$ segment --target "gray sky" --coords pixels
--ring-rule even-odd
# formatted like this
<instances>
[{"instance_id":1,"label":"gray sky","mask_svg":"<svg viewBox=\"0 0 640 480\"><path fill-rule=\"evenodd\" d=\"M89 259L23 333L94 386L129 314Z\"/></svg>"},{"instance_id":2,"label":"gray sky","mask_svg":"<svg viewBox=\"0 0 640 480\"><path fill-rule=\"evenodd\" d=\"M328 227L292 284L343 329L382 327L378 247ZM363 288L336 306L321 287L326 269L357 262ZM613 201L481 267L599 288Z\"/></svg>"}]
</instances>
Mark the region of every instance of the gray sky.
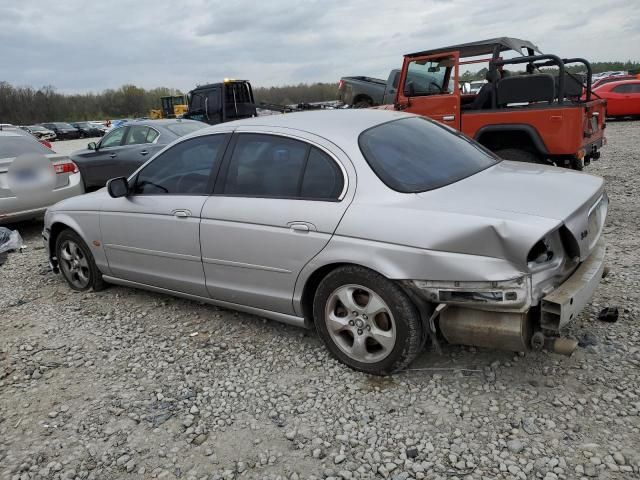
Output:
<instances>
[{"instance_id":1,"label":"gray sky","mask_svg":"<svg viewBox=\"0 0 640 480\"><path fill-rule=\"evenodd\" d=\"M564 56L581 56L593 60L640 60L640 0L373 0L225 0L137 0L81 1L0 0L0 79L18 85L40 86L49 84L64 92L97 91L130 83L145 87L165 86L189 90L197 84L219 81L225 77L249 79L256 87L315 81L336 81L344 75L367 75L385 77L390 69L399 67L404 53L499 36L515 36L533 41L545 52Z\"/></svg>"}]
</instances>

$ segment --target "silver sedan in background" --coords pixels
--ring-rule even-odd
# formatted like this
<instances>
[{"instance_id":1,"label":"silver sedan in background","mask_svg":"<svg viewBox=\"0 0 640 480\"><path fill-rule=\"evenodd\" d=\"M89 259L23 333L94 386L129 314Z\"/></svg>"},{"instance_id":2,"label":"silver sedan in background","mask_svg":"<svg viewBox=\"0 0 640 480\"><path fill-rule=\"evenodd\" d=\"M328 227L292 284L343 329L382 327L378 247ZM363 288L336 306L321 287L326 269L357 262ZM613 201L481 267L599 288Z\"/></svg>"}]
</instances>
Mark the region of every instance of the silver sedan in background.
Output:
<instances>
[{"instance_id":1,"label":"silver sedan in background","mask_svg":"<svg viewBox=\"0 0 640 480\"><path fill-rule=\"evenodd\" d=\"M84 193L84 189L79 171L76 165L65 155L58 154L43 145L34 137L22 131L5 130L0 132L0 224L35 218L42 215L49 206L61 200ZM44 186L37 185L38 180L37 176L39 167L50 170L51 181ZM29 191L29 183L33 183L34 191Z\"/></svg>"},{"instance_id":2,"label":"silver sedan in background","mask_svg":"<svg viewBox=\"0 0 640 480\"><path fill-rule=\"evenodd\" d=\"M604 269L604 245L601 237L608 204L602 178L552 167L502 161L463 135L424 118L397 112L369 110L337 110L255 118L209 127L172 143L130 176L110 180L106 189L62 202L47 210L44 234L51 264L75 290L101 289L105 282L157 291L253 313L292 324L315 328L332 354L350 367L374 374L387 374L406 367L421 350L428 338L443 338L450 342L520 351L530 349L571 350L558 339L560 328L575 317L590 300Z\"/></svg>"}]
</instances>

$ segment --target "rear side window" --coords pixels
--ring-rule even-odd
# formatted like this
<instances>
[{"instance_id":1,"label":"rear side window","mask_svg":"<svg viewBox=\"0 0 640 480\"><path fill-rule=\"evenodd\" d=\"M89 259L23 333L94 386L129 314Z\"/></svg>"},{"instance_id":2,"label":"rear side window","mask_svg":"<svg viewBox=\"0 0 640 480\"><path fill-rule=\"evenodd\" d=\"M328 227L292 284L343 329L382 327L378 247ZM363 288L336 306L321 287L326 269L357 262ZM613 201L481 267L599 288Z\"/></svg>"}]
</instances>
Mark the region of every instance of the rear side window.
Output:
<instances>
[{"instance_id":1,"label":"rear side window","mask_svg":"<svg viewBox=\"0 0 640 480\"><path fill-rule=\"evenodd\" d=\"M150 132L151 131L155 132L155 131L146 126L130 126L125 145L133 145L144 144L148 142L147 138Z\"/></svg>"},{"instance_id":2,"label":"rear side window","mask_svg":"<svg viewBox=\"0 0 640 480\"><path fill-rule=\"evenodd\" d=\"M198 137L186 140L173 146L154 159L142 169L136 177L134 193L138 195L205 195L210 193L212 185L212 177L217 170L228 135L220 134Z\"/></svg>"},{"instance_id":3,"label":"rear side window","mask_svg":"<svg viewBox=\"0 0 640 480\"><path fill-rule=\"evenodd\" d=\"M201 122L193 121L188 122L177 122L172 124L164 125L165 128L176 135L180 137L192 133L201 129L208 126L207 124Z\"/></svg>"},{"instance_id":4,"label":"rear side window","mask_svg":"<svg viewBox=\"0 0 640 480\"><path fill-rule=\"evenodd\" d=\"M622 84L624 85L619 85L613 88L613 92L618 93L631 93L633 85L631 84Z\"/></svg>"},{"instance_id":5,"label":"rear side window","mask_svg":"<svg viewBox=\"0 0 640 480\"><path fill-rule=\"evenodd\" d=\"M411 117L378 125L363 132L359 138L359 146L365 158L378 177L389 187L397 191L407 193L423 192L445 186L477 173L497 163L499 159L483 147L459 133L421 117Z\"/></svg>"},{"instance_id":6,"label":"rear side window","mask_svg":"<svg viewBox=\"0 0 640 480\"><path fill-rule=\"evenodd\" d=\"M0 158L11 158L16 157L22 154L28 153L51 154L53 152L34 139L29 136L0 136Z\"/></svg>"},{"instance_id":7,"label":"rear side window","mask_svg":"<svg viewBox=\"0 0 640 480\"><path fill-rule=\"evenodd\" d=\"M328 155L316 148L312 146L309 156L303 178L300 196L303 198L318 199L333 199L338 198L343 188L343 176L338 166Z\"/></svg>"},{"instance_id":8,"label":"rear side window","mask_svg":"<svg viewBox=\"0 0 640 480\"><path fill-rule=\"evenodd\" d=\"M344 183L342 172L333 159L318 149L304 142L275 135L253 134L240 134L238 138L228 166L222 194L275 198L292 198L326 200L337 199L342 191Z\"/></svg>"}]
</instances>

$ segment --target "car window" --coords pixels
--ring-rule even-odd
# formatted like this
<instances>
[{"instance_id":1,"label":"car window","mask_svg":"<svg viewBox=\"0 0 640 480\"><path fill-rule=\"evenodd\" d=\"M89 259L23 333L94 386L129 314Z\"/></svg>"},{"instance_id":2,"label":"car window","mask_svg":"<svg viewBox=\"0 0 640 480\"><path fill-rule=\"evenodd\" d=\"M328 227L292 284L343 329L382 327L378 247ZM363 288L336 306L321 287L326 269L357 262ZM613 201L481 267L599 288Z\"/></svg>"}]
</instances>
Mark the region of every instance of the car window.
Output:
<instances>
[{"instance_id":1,"label":"car window","mask_svg":"<svg viewBox=\"0 0 640 480\"><path fill-rule=\"evenodd\" d=\"M146 143L152 143L159 135L159 134L155 129L151 128L149 128L146 138Z\"/></svg>"},{"instance_id":2,"label":"car window","mask_svg":"<svg viewBox=\"0 0 640 480\"><path fill-rule=\"evenodd\" d=\"M164 127L171 132L178 136L184 136L194 132L208 126L207 124L200 122L191 121L189 122L178 122L171 124L165 124Z\"/></svg>"},{"instance_id":3,"label":"car window","mask_svg":"<svg viewBox=\"0 0 640 480\"><path fill-rule=\"evenodd\" d=\"M443 187L479 172L499 162L498 158L479 144L459 133L421 117L411 117L382 124L364 131L359 138L359 146L365 158L373 170L386 185L397 191L407 193L421 192Z\"/></svg>"},{"instance_id":4,"label":"car window","mask_svg":"<svg viewBox=\"0 0 640 480\"><path fill-rule=\"evenodd\" d=\"M124 145L132 145L143 144L147 143L147 137L149 134L150 128L146 126L136 125L129 127L129 131Z\"/></svg>"},{"instance_id":5,"label":"car window","mask_svg":"<svg viewBox=\"0 0 640 480\"><path fill-rule=\"evenodd\" d=\"M337 199L340 195L343 189L344 181L342 173L336 162L331 159L328 155L316 148L312 147L309 155L304 174L302 183L300 196L303 198L314 199Z\"/></svg>"},{"instance_id":6,"label":"car window","mask_svg":"<svg viewBox=\"0 0 640 480\"><path fill-rule=\"evenodd\" d=\"M223 190L223 194L269 197L282 197L289 198L299 196L299 188L309 149L308 145L299 141L275 135L253 134L239 134L228 168Z\"/></svg>"},{"instance_id":7,"label":"car window","mask_svg":"<svg viewBox=\"0 0 640 480\"><path fill-rule=\"evenodd\" d=\"M449 57L444 57L439 59L411 61L408 66L404 87L404 91L411 96L421 96L437 94L448 94L453 92L453 83L450 79L454 63L454 59Z\"/></svg>"},{"instance_id":8,"label":"car window","mask_svg":"<svg viewBox=\"0 0 640 480\"><path fill-rule=\"evenodd\" d=\"M25 153L51 154L53 152L44 146L28 134L25 136L0 136L0 158L12 158Z\"/></svg>"},{"instance_id":9,"label":"car window","mask_svg":"<svg viewBox=\"0 0 640 480\"><path fill-rule=\"evenodd\" d=\"M223 134L217 134L189 139L177 144L164 152L153 160L142 169L136 177L134 189L134 193L138 195L150 195L166 194L177 195L200 195L210 193L212 172L216 172L227 136Z\"/></svg>"},{"instance_id":10,"label":"car window","mask_svg":"<svg viewBox=\"0 0 640 480\"><path fill-rule=\"evenodd\" d=\"M112 147L120 145L125 132L125 127L121 127L114 130L108 133L103 139L100 143L100 148Z\"/></svg>"}]
</instances>

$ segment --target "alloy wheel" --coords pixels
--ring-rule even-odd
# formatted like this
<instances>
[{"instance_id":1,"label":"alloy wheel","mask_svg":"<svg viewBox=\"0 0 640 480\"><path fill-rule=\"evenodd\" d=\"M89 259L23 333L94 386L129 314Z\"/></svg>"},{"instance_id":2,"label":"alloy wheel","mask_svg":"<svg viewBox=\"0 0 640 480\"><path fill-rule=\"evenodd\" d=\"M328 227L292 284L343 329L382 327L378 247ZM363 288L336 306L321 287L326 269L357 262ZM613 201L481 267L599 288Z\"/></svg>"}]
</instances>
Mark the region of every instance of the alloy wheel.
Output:
<instances>
[{"instance_id":1,"label":"alloy wheel","mask_svg":"<svg viewBox=\"0 0 640 480\"><path fill-rule=\"evenodd\" d=\"M370 289L361 285L349 284L336 289L327 299L325 311L325 320L330 337L340 350L354 360L365 363L373 363L381 361L391 353L396 343L396 325L390 308L380 296Z\"/></svg>"},{"instance_id":2,"label":"alloy wheel","mask_svg":"<svg viewBox=\"0 0 640 480\"><path fill-rule=\"evenodd\" d=\"M81 248L73 240L66 240L61 244L59 263L65 277L72 285L78 289L84 289L89 286L90 278L90 272L89 263Z\"/></svg>"}]
</instances>

